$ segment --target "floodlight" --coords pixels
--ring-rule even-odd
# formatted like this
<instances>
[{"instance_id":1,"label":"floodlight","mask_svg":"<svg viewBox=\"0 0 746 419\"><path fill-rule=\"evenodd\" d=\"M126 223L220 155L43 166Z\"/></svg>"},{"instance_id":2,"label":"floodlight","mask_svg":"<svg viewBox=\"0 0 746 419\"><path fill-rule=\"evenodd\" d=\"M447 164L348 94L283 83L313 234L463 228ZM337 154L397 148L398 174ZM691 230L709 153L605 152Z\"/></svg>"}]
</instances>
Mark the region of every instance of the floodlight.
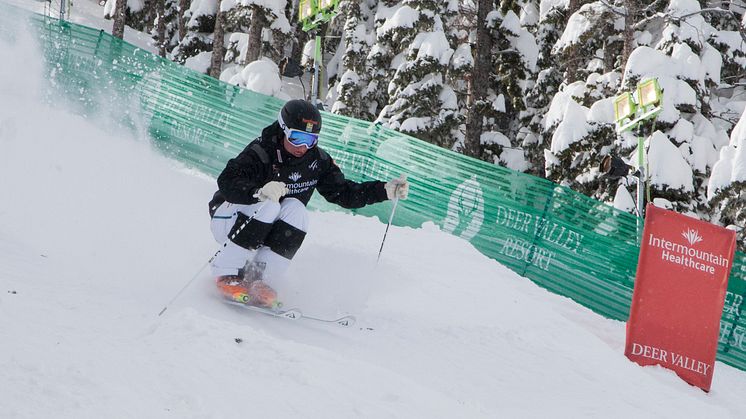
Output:
<instances>
[{"instance_id":1,"label":"floodlight","mask_svg":"<svg viewBox=\"0 0 746 419\"><path fill-rule=\"evenodd\" d=\"M633 99L631 94L628 92L623 92L614 99L614 109L615 121L619 122L623 120L634 116L636 112L636 105Z\"/></svg>"},{"instance_id":2,"label":"floodlight","mask_svg":"<svg viewBox=\"0 0 746 419\"><path fill-rule=\"evenodd\" d=\"M627 176L631 167L625 163L622 159L617 156L613 155L606 155L601 161L599 168L600 172L609 177L613 179L622 177Z\"/></svg>"},{"instance_id":3,"label":"floodlight","mask_svg":"<svg viewBox=\"0 0 746 419\"><path fill-rule=\"evenodd\" d=\"M637 89L638 100L641 107L645 108L649 106L657 106L660 104L662 96L660 87L657 79L651 78L643 81L638 84Z\"/></svg>"},{"instance_id":4,"label":"floodlight","mask_svg":"<svg viewBox=\"0 0 746 419\"><path fill-rule=\"evenodd\" d=\"M304 21L313 17L315 13L314 9L315 9L314 5L315 1L311 0L300 0L299 9L299 21Z\"/></svg>"},{"instance_id":5,"label":"floodlight","mask_svg":"<svg viewBox=\"0 0 746 419\"><path fill-rule=\"evenodd\" d=\"M337 5L338 1L339 0L318 0L318 9L322 11L330 11Z\"/></svg>"}]
</instances>

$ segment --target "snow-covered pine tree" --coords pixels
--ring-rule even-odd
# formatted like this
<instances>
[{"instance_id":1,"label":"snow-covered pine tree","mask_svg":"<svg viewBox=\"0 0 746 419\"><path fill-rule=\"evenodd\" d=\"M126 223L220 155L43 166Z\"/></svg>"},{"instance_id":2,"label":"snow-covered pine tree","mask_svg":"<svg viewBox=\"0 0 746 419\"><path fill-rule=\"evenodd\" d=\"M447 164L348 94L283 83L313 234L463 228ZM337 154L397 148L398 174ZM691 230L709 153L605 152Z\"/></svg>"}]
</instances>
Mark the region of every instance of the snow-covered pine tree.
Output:
<instances>
[{"instance_id":1,"label":"snow-covered pine tree","mask_svg":"<svg viewBox=\"0 0 746 419\"><path fill-rule=\"evenodd\" d=\"M343 43L344 51L341 66L341 74L335 88L337 92L337 97L332 107L332 112L351 117L367 120L374 120L376 115L369 112L363 93L364 88L367 84L365 67L366 57L370 51L372 37L366 24L365 15L371 14L367 9L367 3L354 0L343 0L339 5L340 15L344 17Z\"/></svg>"},{"instance_id":2,"label":"snow-covered pine tree","mask_svg":"<svg viewBox=\"0 0 746 419\"><path fill-rule=\"evenodd\" d=\"M729 143L721 148L719 159L713 167L708 186L707 195L711 209L712 221L725 226L734 226L738 233L738 248L742 251L746 251L746 204L746 112L745 110L736 126L732 131Z\"/></svg>"},{"instance_id":3,"label":"snow-covered pine tree","mask_svg":"<svg viewBox=\"0 0 746 419\"><path fill-rule=\"evenodd\" d=\"M455 91L444 82L450 60L454 50L449 44L441 16L440 2L423 0L410 0L402 3L402 7L385 23L392 23L389 27L384 26L395 39L398 32L404 32L402 38L410 37L411 41L395 63L396 71L388 87L389 102L382 110L377 120L389 127L446 148L452 148L462 119L458 112Z\"/></svg>"},{"instance_id":4,"label":"snow-covered pine tree","mask_svg":"<svg viewBox=\"0 0 746 419\"><path fill-rule=\"evenodd\" d=\"M331 108L337 100L338 95L337 86L342 75L345 71L343 67L343 63L346 47L344 40L345 25L347 20L343 14L337 13L330 20L318 28L321 39L321 49L322 57L320 69L321 72L320 77L321 84L319 87L319 100L326 104L326 107ZM315 44L315 33L310 33L314 38ZM340 7L336 8L339 12Z\"/></svg>"},{"instance_id":5,"label":"snow-covered pine tree","mask_svg":"<svg viewBox=\"0 0 746 419\"><path fill-rule=\"evenodd\" d=\"M388 86L401 59L400 54L412 41L417 33L414 27L414 20L417 16L417 12L409 6L394 0L379 0L375 9L374 20L375 40L366 59L365 78L370 81L362 93L368 104L368 113L377 117L389 101Z\"/></svg>"},{"instance_id":6,"label":"snow-covered pine tree","mask_svg":"<svg viewBox=\"0 0 746 419\"><path fill-rule=\"evenodd\" d=\"M505 1L499 10L494 10L487 15L487 28L492 38L491 65L495 70L490 76L489 84L496 96L489 99L492 106L485 110L485 120L481 141L483 150L482 159L506 166L515 170L524 171L529 167L522 149L517 139L519 133L523 128L520 116L527 109L525 99L531 85L539 51L535 38L528 30L522 27L520 19L514 10L520 11L521 3L513 1Z\"/></svg>"},{"instance_id":7,"label":"snow-covered pine tree","mask_svg":"<svg viewBox=\"0 0 746 419\"><path fill-rule=\"evenodd\" d=\"M727 143L727 134L713 125L711 121L712 89L719 85L722 59L716 49L709 42L717 32L704 18L700 4L695 0L677 0L669 3L663 14L665 18L661 36L654 48L665 54L672 61L667 75L665 69L658 69L664 91L664 102L673 102L675 109L671 112L664 112L658 119L656 128L666 133L669 145L653 136L649 146L648 154L651 174L651 187L653 196L668 199L676 211L693 213L699 216L706 216L706 183L712 167L717 159L717 150ZM672 159L670 155L656 155L655 140L663 145L659 152L666 150L679 155L666 168L654 167L656 163L660 164L659 158ZM628 71L625 75L625 84L630 87L640 79L635 74L643 75L643 71ZM681 158L688 164L690 179L683 179L685 171L680 162ZM680 176L672 176L677 169Z\"/></svg>"},{"instance_id":8,"label":"snow-covered pine tree","mask_svg":"<svg viewBox=\"0 0 746 419\"><path fill-rule=\"evenodd\" d=\"M222 8L225 14L223 43L226 47L222 59L223 69L219 77L223 81L233 84L257 89L257 86L248 86L249 79L254 71L264 70L279 71L276 65L287 51L285 47L286 41L294 30L286 14L288 10L286 0L261 1L251 0L222 0ZM265 86L264 93L273 94L279 90L279 86L275 87ZM272 61L249 68L251 64L259 60ZM278 72L276 82L280 84Z\"/></svg>"},{"instance_id":9,"label":"snow-covered pine tree","mask_svg":"<svg viewBox=\"0 0 746 419\"><path fill-rule=\"evenodd\" d=\"M227 70L237 65L242 66L247 64L247 56L249 40L249 32L251 25L251 9L240 4L235 4L231 5L224 5L228 8L225 13L225 37L224 42L226 46L225 54L223 58L225 65L224 70L221 74L221 79L224 79Z\"/></svg>"},{"instance_id":10,"label":"snow-covered pine tree","mask_svg":"<svg viewBox=\"0 0 746 419\"><path fill-rule=\"evenodd\" d=\"M119 33L123 34L124 24L138 31L142 31L147 32L153 29L155 18L156 2L159 0L107 0L104 6L104 19L114 19L115 23L112 30L113 35L122 38ZM117 7L124 11L123 20L116 17Z\"/></svg>"},{"instance_id":11,"label":"snow-covered pine tree","mask_svg":"<svg viewBox=\"0 0 746 419\"><path fill-rule=\"evenodd\" d=\"M150 33L152 38L157 46L159 51L159 55L166 56L171 53L179 42L178 31L178 0L155 0L158 5L157 9L162 8L162 14L157 12L153 28ZM161 35L161 29L163 32Z\"/></svg>"},{"instance_id":12,"label":"snow-covered pine tree","mask_svg":"<svg viewBox=\"0 0 746 419\"><path fill-rule=\"evenodd\" d=\"M547 124L546 133L552 132L551 146L545 155L546 176L551 180L567 185L580 192L604 200L615 196L617 182L600 176L597 168L601 156L610 153L616 136L611 109L611 101L606 99L615 95L620 85L620 74L616 67L619 63L609 58L621 55L623 46L620 30L624 14L621 9L604 2L597 1L580 6L570 17L564 31L551 50L559 59L559 68L563 71L564 77L562 91L554 96L552 107L548 115L553 120Z\"/></svg>"},{"instance_id":13,"label":"snow-covered pine tree","mask_svg":"<svg viewBox=\"0 0 746 419\"><path fill-rule=\"evenodd\" d=\"M567 22L567 2L546 0L538 0L538 23L535 29L535 36L539 52L537 59L537 69L532 86L527 93L525 102L527 109L524 116L526 129L525 135L521 134L523 151L529 164L528 172L536 176L545 177L545 149L549 147L553 131L545 129L545 116L549 109L553 97L559 90L562 80L558 56L552 53L552 49L562 34ZM530 12L537 7L534 2L528 2L525 10ZM527 27L531 27L530 14L526 19Z\"/></svg>"},{"instance_id":14,"label":"snow-covered pine tree","mask_svg":"<svg viewBox=\"0 0 746 419\"><path fill-rule=\"evenodd\" d=\"M710 41L713 47L719 51L722 61L720 83L713 91L714 99L710 100L713 125L731 131L729 143L720 147L718 161L714 164L708 180L707 193L710 221L726 226L731 226L738 232L737 243L739 251L746 251L746 174L746 120L740 110L744 108L741 99L746 93L746 44L743 33L744 27L742 22L746 8L743 1L735 1L728 4L721 4L722 11L715 11L705 14L706 20L717 29Z\"/></svg>"},{"instance_id":15,"label":"snow-covered pine tree","mask_svg":"<svg viewBox=\"0 0 746 419\"><path fill-rule=\"evenodd\" d=\"M184 13L184 17L187 21L187 32L174 49L172 55L172 60L184 64L188 59L202 55L200 70L205 73L210 65L209 53L212 49L213 35L215 24L216 14L218 6L217 0L192 0L189 10Z\"/></svg>"}]
</instances>

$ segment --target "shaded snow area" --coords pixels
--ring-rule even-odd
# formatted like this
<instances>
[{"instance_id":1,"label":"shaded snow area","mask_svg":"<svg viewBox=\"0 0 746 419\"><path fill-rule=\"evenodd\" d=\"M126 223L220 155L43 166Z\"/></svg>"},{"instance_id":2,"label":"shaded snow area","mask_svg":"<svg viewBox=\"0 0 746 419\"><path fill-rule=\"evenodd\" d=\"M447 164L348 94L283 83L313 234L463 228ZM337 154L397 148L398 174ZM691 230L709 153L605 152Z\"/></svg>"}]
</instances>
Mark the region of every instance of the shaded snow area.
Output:
<instances>
[{"instance_id":1,"label":"shaded snow area","mask_svg":"<svg viewBox=\"0 0 746 419\"><path fill-rule=\"evenodd\" d=\"M43 72L29 40L20 35L11 42L0 35L0 372L0 416L7 418L402 418L591 417L620 418L743 417L746 374L718 362L710 395L686 384L671 372L657 367L640 368L623 357L624 323L603 319L565 298L553 295L477 252L466 242L439 231L433 224L420 229L391 227L379 265L376 257L385 226L375 219L338 213L311 213L311 229L280 291L282 299L310 315L329 316L350 312L359 318L352 328L275 318L223 304L205 270L161 318L156 314L201 269L217 248L209 232L207 206L216 182L153 152L148 141L70 113L62 107L41 104Z\"/></svg>"}]
</instances>

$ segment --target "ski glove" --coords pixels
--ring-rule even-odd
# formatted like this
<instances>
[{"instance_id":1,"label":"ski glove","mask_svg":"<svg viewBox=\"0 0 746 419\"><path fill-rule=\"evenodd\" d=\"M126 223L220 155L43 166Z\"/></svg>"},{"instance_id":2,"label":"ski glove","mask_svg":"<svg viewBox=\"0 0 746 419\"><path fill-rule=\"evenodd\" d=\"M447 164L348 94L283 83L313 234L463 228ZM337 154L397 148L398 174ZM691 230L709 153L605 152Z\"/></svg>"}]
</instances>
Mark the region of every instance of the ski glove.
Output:
<instances>
[{"instance_id":1,"label":"ski glove","mask_svg":"<svg viewBox=\"0 0 746 419\"><path fill-rule=\"evenodd\" d=\"M279 202L280 198L287 194L288 190L285 183L276 181L270 181L260 188L254 196L261 201L272 200L270 201Z\"/></svg>"},{"instance_id":2,"label":"ski glove","mask_svg":"<svg viewBox=\"0 0 746 419\"><path fill-rule=\"evenodd\" d=\"M398 199L406 200L408 196L409 183L404 176L401 178L393 179L385 184L385 188L387 196L389 200Z\"/></svg>"}]
</instances>

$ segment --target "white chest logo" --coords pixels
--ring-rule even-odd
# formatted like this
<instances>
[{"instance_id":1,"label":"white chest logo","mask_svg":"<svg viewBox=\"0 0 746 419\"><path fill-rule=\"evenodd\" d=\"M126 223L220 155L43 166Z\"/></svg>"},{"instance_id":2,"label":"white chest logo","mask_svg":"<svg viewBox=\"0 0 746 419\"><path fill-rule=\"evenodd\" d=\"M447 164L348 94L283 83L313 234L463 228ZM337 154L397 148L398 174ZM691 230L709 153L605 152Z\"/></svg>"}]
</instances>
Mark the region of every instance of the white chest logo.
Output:
<instances>
[{"instance_id":1,"label":"white chest logo","mask_svg":"<svg viewBox=\"0 0 746 419\"><path fill-rule=\"evenodd\" d=\"M289 175L289 179L290 179L294 182L296 182L302 177L300 173L298 172L293 172L293 173Z\"/></svg>"},{"instance_id":2,"label":"white chest logo","mask_svg":"<svg viewBox=\"0 0 746 419\"><path fill-rule=\"evenodd\" d=\"M318 160L315 160L307 167L311 170L317 170L318 168Z\"/></svg>"}]
</instances>

